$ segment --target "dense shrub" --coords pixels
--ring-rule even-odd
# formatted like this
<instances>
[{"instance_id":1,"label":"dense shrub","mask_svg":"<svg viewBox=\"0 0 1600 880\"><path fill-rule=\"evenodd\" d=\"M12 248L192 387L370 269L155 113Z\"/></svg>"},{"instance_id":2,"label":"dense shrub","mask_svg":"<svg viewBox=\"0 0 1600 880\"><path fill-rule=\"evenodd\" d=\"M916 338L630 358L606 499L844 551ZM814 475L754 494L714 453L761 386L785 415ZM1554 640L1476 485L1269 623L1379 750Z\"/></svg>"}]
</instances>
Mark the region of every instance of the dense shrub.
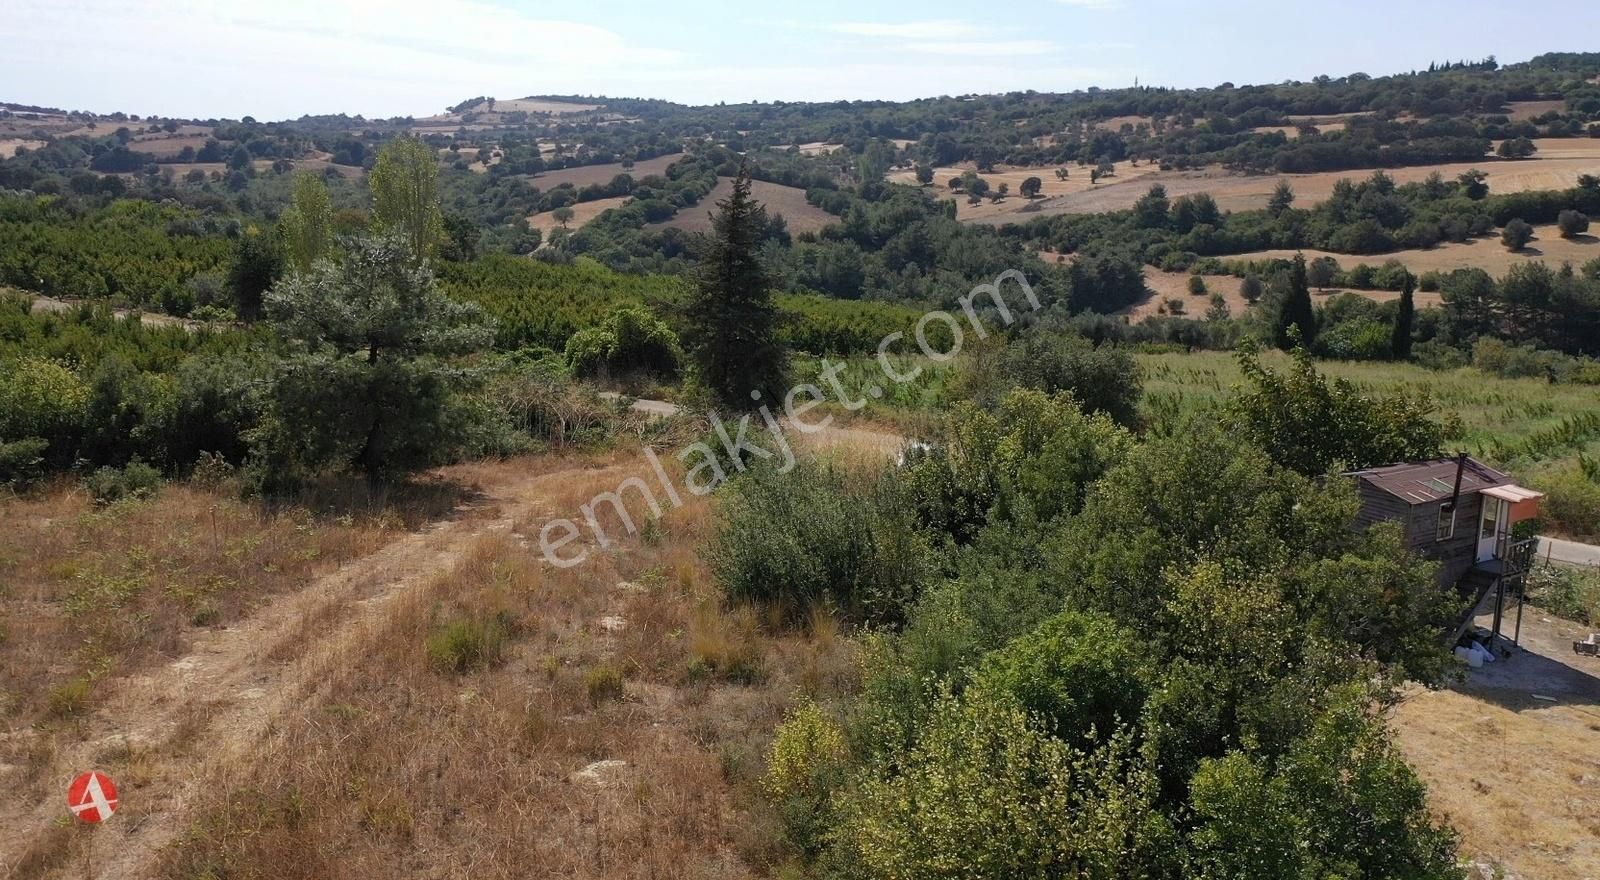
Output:
<instances>
[{"instance_id":1,"label":"dense shrub","mask_svg":"<svg viewBox=\"0 0 1600 880\"><path fill-rule=\"evenodd\" d=\"M767 464L734 478L727 489L708 556L716 576L731 598L768 603L794 619L817 605L831 604L852 615L872 621L897 621L932 576L927 540L917 531L910 505L886 474L852 473L833 465L803 460L786 474Z\"/></svg>"},{"instance_id":2,"label":"dense shrub","mask_svg":"<svg viewBox=\"0 0 1600 880\"><path fill-rule=\"evenodd\" d=\"M600 325L582 330L570 337L565 348L566 359L574 374L583 377L600 375L619 376L634 373L642 373L665 377L677 375L682 354L677 337L665 323L640 307L624 307L614 310Z\"/></svg>"}]
</instances>

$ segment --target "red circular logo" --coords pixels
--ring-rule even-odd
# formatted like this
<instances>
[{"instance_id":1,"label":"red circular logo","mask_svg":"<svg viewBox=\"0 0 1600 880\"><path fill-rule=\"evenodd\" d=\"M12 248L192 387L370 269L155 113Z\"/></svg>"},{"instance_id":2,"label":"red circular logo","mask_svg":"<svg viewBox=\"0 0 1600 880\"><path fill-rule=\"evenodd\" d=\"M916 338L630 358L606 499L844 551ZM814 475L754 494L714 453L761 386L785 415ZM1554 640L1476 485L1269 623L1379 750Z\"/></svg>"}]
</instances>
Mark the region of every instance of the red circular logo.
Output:
<instances>
[{"instance_id":1,"label":"red circular logo","mask_svg":"<svg viewBox=\"0 0 1600 880\"><path fill-rule=\"evenodd\" d=\"M77 819L91 823L99 823L109 818L117 808L118 798L116 786L110 777L97 771L92 771L78 776L69 787L67 797L69 808Z\"/></svg>"}]
</instances>

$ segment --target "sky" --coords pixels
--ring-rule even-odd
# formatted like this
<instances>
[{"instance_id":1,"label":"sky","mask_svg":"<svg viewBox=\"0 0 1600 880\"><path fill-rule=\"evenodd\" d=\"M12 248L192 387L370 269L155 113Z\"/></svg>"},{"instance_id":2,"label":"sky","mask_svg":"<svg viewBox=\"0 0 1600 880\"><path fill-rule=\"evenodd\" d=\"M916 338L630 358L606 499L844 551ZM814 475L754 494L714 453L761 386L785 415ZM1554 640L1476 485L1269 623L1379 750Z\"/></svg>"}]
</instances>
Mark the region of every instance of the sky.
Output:
<instances>
[{"instance_id":1,"label":"sky","mask_svg":"<svg viewBox=\"0 0 1600 880\"><path fill-rule=\"evenodd\" d=\"M1495 56L1503 62L1521 61L1545 51L1600 51L1600 2L1506 3L1502 0L1343 0L1339 3L1244 0L1018 0L991 2L828 0L776 3L676 0L672 2L451 0L2 0L0 15L0 100L69 109L189 118L255 117L262 121L338 112L375 117L428 115L469 97L571 94L659 98L687 103L911 98L1034 89L1043 92L1143 84L1188 87L1269 82L1362 72L1379 75L1426 66L1430 60Z\"/></svg>"}]
</instances>

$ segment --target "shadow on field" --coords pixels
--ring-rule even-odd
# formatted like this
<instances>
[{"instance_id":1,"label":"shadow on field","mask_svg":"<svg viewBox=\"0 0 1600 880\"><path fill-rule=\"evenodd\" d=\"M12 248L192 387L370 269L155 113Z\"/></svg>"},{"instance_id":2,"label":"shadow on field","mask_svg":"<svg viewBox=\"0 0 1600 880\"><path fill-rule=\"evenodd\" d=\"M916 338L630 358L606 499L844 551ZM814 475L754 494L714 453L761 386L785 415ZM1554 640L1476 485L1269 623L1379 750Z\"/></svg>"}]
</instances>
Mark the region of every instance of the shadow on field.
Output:
<instances>
[{"instance_id":1,"label":"shadow on field","mask_svg":"<svg viewBox=\"0 0 1600 880\"><path fill-rule=\"evenodd\" d=\"M352 519L358 521L387 520L401 524L406 530L416 530L432 522L457 518L465 507L485 498L480 487L457 480L428 475L419 475L401 481L386 483L375 483L360 477L344 476L323 478L305 487L292 496L276 500L271 507L302 507L319 520Z\"/></svg>"}]
</instances>

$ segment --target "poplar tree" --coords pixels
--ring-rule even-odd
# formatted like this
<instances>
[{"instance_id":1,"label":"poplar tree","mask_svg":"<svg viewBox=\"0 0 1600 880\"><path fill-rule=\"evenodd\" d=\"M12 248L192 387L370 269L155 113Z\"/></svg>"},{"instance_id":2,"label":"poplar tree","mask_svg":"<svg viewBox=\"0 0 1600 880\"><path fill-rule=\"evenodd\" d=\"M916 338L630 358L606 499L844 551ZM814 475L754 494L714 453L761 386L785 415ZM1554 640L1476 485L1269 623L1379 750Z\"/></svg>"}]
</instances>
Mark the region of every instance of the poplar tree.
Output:
<instances>
[{"instance_id":1,"label":"poplar tree","mask_svg":"<svg viewBox=\"0 0 1600 880\"><path fill-rule=\"evenodd\" d=\"M332 212L331 203L325 186L320 178L310 173L297 174L294 184L291 205L280 218L280 229L288 263L295 270L304 273L310 270L315 261L328 255L333 246Z\"/></svg>"},{"instance_id":2,"label":"poplar tree","mask_svg":"<svg viewBox=\"0 0 1600 880\"><path fill-rule=\"evenodd\" d=\"M432 149L415 137L400 137L392 141L382 149L368 180L373 200L373 219L378 232L399 237L405 244L413 264L420 264L433 256L444 236L442 214L439 205L437 159Z\"/></svg>"}]
</instances>

